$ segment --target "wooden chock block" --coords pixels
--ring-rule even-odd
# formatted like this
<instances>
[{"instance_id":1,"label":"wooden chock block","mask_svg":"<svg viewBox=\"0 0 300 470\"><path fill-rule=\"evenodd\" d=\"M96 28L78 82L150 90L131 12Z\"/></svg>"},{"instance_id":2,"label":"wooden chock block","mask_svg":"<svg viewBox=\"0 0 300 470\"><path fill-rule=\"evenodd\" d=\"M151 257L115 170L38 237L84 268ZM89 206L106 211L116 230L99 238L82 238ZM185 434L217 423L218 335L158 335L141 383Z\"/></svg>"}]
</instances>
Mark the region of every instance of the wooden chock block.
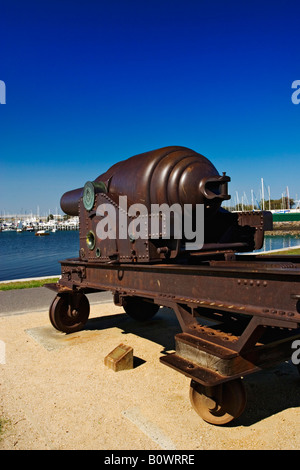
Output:
<instances>
[{"instance_id":1,"label":"wooden chock block","mask_svg":"<svg viewBox=\"0 0 300 470\"><path fill-rule=\"evenodd\" d=\"M133 369L133 348L129 346L122 344L118 346L106 356L104 360L104 364L108 367L117 372L123 370Z\"/></svg>"}]
</instances>

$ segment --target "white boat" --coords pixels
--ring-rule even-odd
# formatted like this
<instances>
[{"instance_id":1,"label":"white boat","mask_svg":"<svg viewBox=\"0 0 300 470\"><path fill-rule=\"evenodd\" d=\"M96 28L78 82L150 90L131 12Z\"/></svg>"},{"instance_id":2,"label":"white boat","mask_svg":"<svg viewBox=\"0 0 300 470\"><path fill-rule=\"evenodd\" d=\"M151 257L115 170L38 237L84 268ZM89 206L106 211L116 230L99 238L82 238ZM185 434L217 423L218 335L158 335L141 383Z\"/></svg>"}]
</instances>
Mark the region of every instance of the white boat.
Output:
<instances>
[{"instance_id":1,"label":"white boat","mask_svg":"<svg viewBox=\"0 0 300 470\"><path fill-rule=\"evenodd\" d=\"M39 230L34 234L37 236L44 236L49 235L49 232L46 230Z\"/></svg>"},{"instance_id":2,"label":"white boat","mask_svg":"<svg viewBox=\"0 0 300 470\"><path fill-rule=\"evenodd\" d=\"M24 228L22 222L20 221L17 226L17 230L16 228L17 233L20 233L24 231Z\"/></svg>"}]
</instances>

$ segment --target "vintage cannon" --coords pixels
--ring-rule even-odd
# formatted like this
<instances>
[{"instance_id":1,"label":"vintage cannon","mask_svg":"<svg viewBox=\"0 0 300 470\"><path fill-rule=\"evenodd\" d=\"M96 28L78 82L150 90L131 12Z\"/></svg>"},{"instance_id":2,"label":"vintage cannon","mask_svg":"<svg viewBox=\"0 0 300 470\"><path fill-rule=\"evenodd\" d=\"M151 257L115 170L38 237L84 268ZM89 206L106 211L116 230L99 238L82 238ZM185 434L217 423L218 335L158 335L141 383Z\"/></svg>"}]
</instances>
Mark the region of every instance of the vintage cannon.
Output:
<instances>
[{"instance_id":1,"label":"vintage cannon","mask_svg":"<svg viewBox=\"0 0 300 470\"><path fill-rule=\"evenodd\" d=\"M225 173L221 175L207 158L185 147L167 147L129 158L116 164L93 181L89 181L81 188L65 193L61 200L61 207L67 214L79 216L80 249L78 258L61 261L61 278L57 284L48 284L57 294L49 309L50 321L55 328L66 333L71 333L84 328L89 316L89 303L85 294L98 291L112 291L115 304L123 306L126 313L138 321L144 321L156 314L161 306L173 308L183 332L175 336L176 352L160 357L160 361L191 378L190 397L193 407L204 420L214 424L224 424L241 415L246 405L246 394L241 377L291 358L293 341L300 337L300 257L275 257L247 253L263 247L264 231L272 229L272 215L268 212L227 212L220 204L229 198L227 186L230 179ZM182 228L186 215L194 228L200 212L204 238L199 246L187 237L186 233L176 231L176 222ZM169 228L162 213L169 208L174 208L168 214Z\"/></svg>"},{"instance_id":2,"label":"vintage cannon","mask_svg":"<svg viewBox=\"0 0 300 470\"><path fill-rule=\"evenodd\" d=\"M183 258L187 257L186 241L185 236L174 238L174 211L170 212L170 226L165 227L159 211L151 208L166 205L170 208L176 207L180 218L184 216L182 208L189 205L191 213L191 225L195 224L195 205L204 205L204 244L201 248L201 252L238 249L242 252L261 248L263 241L263 230L266 226L270 227L272 221L268 213L233 214L220 208L222 201L229 199L227 185L230 179L224 172L221 177L211 162L203 156L189 149L182 147L169 147L135 156L114 165L104 174L92 181L88 181L84 187L66 193L62 196L61 205L64 212L70 215L80 215L80 259L98 262L150 262ZM110 204L114 206L117 213L114 225L116 236L109 238L97 237L96 230L102 217L97 212L97 208ZM136 227L138 221L137 217L127 212L127 207L138 204L147 209L138 219L141 225L146 224L147 232L143 237L136 237L134 233L128 233L122 238L118 236L120 218L125 217L124 225ZM126 208L121 207L120 197L126 196Z\"/></svg>"}]
</instances>

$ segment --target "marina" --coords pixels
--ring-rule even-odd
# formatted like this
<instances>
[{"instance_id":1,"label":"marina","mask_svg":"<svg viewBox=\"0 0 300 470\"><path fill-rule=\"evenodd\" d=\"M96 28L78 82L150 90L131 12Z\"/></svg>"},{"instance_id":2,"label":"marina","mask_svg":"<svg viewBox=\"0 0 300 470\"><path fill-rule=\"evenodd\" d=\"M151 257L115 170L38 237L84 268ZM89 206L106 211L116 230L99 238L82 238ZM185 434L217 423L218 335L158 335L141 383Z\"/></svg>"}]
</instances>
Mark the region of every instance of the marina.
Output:
<instances>
[{"instance_id":1,"label":"marina","mask_svg":"<svg viewBox=\"0 0 300 470\"><path fill-rule=\"evenodd\" d=\"M58 230L79 230L79 217L69 217L57 215L56 216L50 215L47 217L30 216L30 217L22 215L9 215L7 216L2 216L0 220L0 231L8 232L9 231L17 231L18 233L27 231L28 232L49 231L54 232Z\"/></svg>"}]
</instances>

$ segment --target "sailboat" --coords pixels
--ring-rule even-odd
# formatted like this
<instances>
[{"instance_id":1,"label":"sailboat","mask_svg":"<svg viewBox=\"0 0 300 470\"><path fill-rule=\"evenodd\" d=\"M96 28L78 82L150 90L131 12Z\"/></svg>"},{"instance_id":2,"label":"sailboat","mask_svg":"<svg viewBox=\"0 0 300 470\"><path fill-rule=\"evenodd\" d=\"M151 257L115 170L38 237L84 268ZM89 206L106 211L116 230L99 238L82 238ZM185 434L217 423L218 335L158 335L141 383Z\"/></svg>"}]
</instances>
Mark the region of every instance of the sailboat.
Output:
<instances>
[{"instance_id":1,"label":"sailboat","mask_svg":"<svg viewBox=\"0 0 300 470\"><path fill-rule=\"evenodd\" d=\"M18 225L17 226L17 230L16 228L17 233L20 233L24 231L24 229L22 221L19 221Z\"/></svg>"}]
</instances>

